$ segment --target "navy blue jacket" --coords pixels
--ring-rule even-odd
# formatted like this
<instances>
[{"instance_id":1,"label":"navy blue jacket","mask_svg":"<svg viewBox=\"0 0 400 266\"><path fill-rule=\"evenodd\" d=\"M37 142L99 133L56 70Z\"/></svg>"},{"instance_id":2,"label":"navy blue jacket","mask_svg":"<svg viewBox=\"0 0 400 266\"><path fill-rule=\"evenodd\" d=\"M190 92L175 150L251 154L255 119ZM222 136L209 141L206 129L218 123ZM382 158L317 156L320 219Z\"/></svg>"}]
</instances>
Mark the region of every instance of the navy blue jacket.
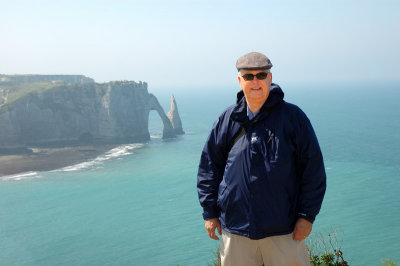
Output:
<instances>
[{"instance_id":1,"label":"navy blue jacket","mask_svg":"<svg viewBox=\"0 0 400 266\"><path fill-rule=\"evenodd\" d=\"M255 239L260 239L269 236L287 234L293 231L296 220L301 217L313 222L320 209L326 189L326 177L323 159L316 136L309 120L300 108L283 100L284 94L278 85L272 84L269 96L258 114L250 121L247 115L247 105L243 92L239 92L237 104L226 109L215 122L202 152L198 173L197 187L200 203L203 208L203 219L219 218L223 229L229 232ZM228 150L235 135L243 126L248 127L246 133Z\"/></svg>"}]
</instances>

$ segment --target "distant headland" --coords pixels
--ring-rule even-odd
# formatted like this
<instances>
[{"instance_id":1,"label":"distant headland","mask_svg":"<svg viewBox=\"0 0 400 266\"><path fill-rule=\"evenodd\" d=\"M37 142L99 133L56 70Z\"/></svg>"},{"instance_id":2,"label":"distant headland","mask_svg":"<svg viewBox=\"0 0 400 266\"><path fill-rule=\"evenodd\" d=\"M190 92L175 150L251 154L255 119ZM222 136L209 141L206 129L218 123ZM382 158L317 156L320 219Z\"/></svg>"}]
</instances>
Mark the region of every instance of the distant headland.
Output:
<instances>
[{"instance_id":1,"label":"distant headland","mask_svg":"<svg viewBox=\"0 0 400 266\"><path fill-rule=\"evenodd\" d=\"M166 114L155 96L147 91L147 82L121 81L112 81L105 83L97 83L91 78L81 75L6 75L0 74L0 155L28 154L38 150L45 151L50 148L53 153L58 149L67 147L70 152L72 147L85 146L85 151L96 150L104 152L104 147L108 148L114 145L147 141L151 139L148 128L149 112L155 109L161 118L163 125L163 139L172 138L184 132L175 99L171 95L171 110Z\"/></svg>"},{"instance_id":2,"label":"distant headland","mask_svg":"<svg viewBox=\"0 0 400 266\"><path fill-rule=\"evenodd\" d=\"M172 95L171 104L171 109L167 116L154 95L148 92L147 83L130 81L113 81L106 83L96 83L93 79L80 75L0 75L0 149L13 148L19 148L33 145L38 146L89 144L107 144L141 142L149 140L150 136L148 129L149 112L153 109L157 111L163 123L163 138L170 138L184 133L175 100Z\"/></svg>"}]
</instances>

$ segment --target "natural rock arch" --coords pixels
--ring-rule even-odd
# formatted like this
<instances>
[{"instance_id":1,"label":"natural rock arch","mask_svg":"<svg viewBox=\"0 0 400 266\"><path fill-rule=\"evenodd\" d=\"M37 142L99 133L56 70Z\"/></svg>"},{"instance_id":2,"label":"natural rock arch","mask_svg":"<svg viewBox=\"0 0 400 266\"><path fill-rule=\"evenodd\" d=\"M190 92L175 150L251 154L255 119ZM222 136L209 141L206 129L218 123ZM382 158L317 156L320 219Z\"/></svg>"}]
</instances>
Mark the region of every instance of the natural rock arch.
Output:
<instances>
[{"instance_id":1,"label":"natural rock arch","mask_svg":"<svg viewBox=\"0 0 400 266\"><path fill-rule=\"evenodd\" d=\"M150 110L154 110L157 111L163 123L163 139L176 137L175 136L175 133L172 125L171 122L165 113L163 109L159 103L157 99L153 94L149 93L149 104Z\"/></svg>"}]
</instances>

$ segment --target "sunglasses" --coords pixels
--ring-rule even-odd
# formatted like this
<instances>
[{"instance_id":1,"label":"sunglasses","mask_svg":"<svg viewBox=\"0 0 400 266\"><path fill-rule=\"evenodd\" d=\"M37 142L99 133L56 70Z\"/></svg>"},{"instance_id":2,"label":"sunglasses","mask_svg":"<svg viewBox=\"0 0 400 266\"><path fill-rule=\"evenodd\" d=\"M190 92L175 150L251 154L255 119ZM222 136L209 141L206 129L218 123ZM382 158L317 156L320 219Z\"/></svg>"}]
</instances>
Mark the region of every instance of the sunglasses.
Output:
<instances>
[{"instance_id":1,"label":"sunglasses","mask_svg":"<svg viewBox=\"0 0 400 266\"><path fill-rule=\"evenodd\" d=\"M258 80L263 80L267 78L268 74L267 72L260 72L255 75L248 73L250 74L245 74L242 76L246 81L250 81L254 79L254 75Z\"/></svg>"}]
</instances>

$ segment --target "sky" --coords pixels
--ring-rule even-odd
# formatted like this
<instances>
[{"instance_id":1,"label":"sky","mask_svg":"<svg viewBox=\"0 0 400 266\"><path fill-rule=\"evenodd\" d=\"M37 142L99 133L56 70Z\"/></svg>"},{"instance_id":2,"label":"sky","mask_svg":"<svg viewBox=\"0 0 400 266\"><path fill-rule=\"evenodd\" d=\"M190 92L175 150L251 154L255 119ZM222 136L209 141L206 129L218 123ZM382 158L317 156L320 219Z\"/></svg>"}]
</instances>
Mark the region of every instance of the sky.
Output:
<instances>
[{"instance_id":1,"label":"sky","mask_svg":"<svg viewBox=\"0 0 400 266\"><path fill-rule=\"evenodd\" d=\"M150 87L208 87L237 85L237 73L235 66L237 58L246 53L256 51L266 54L273 62L273 81L293 82L370 81L400 81L400 0L318 0L210 1L206 0L132 1L112 0L106 1L44 0L26 1L0 1L0 74L82 74L101 82L120 80L147 81Z\"/></svg>"}]
</instances>

